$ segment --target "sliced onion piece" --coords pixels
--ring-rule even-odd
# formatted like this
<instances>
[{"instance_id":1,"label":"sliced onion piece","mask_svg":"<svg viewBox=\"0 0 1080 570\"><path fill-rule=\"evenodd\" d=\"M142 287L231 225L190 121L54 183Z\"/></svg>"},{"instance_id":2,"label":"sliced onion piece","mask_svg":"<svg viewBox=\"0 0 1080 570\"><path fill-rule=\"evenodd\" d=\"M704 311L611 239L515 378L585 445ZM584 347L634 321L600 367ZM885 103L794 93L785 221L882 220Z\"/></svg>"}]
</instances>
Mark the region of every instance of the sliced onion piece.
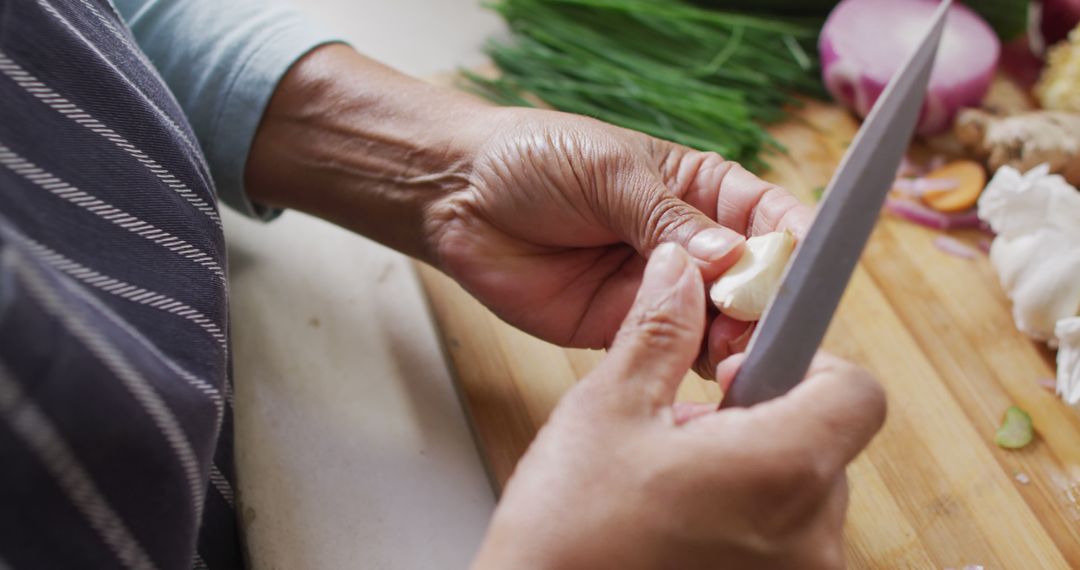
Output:
<instances>
[{"instance_id":1,"label":"sliced onion piece","mask_svg":"<svg viewBox=\"0 0 1080 570\"><path fill-rule=\"evenodd\" d=\"M834 97L863 117L867 115L887 83L912 53L925 33L939 3L935 0L842 0L831 13L820 35L819 48L826 87ZM939 133L950 127L957 112L961 107L978 105L988 90L1001 50L1000 42L990 26L966 6L953 3L932 74L917 131L925 135Z\"/></svg>"},{"instance_id":2,"label":"sliced onion piece","mask_svg":"<svg viewBox=\"0 0 1080 570\"><path fill-rule=\"evenodd\" d=\"M885 204L885 210L894 215L922 226L934 229L943 230L948 229L948 220L945 214L932 210L912 201L892 198L887 198Z\"/></svg>"},{"instance_id":3,"label":"sliced onion piece","mask_svg":"<svg viewBox=\"0 0 1080 570\"><path fill-rule=\"evenodd\" d=\"M926 166L926 171L931 172L940 168L944 166L948 163L948 159L944 155L940 154L934 154L928 162Z\"/></svg>"},{"instance_id":4,"label":"sliced onion piece","mask_svg":"<svg viewBox=\"0 0 1080 570\"><path fill-rule=\"evenodd\" d=\"M954 256L966 259L973 259L977 256L977 252L973 249L965 244L951 237L944 235L936 237L933 243L939 249L944 252Z\"/></svg>"},{"instance_id":5,"label":"sliced onion piece","mask_svg":"<svg viewBox=\"0 0 1080 570\"><path fill-rule=\"evenodd\" d=\"M948 227L947 229L978 229L983 227L983 223L978 217L976 209L970 211L952 214L945 214Z\"/></svg>"},{"instance_id":6,"label":"sliced onion piece","mask_svg":"<svg viewBox=\"0 0 1080 570\"><path fill-rule=\"evenodd\" d=\"M920 176L925 172L919 165L914 162L906 155L902 159L901 163L899 166L895 178L908 177L915 177Z\"/></svg>"},{"instance_id":7,"label":"sliced onion piece","mask_svg":"<svg viewBox=\"0 0 1080 570\"><path fill-rule=\"evenodd\" d=\"M894 198L886 198L884 209L891 214L911 222L933 229L941 230L964 229L972 229L981 228L982 224L975 210L952 214L942 213L910 200Z\"/></svg>"},{"instance_id":8,"label":"sliced onion piece","mask_svg":"<svg viewBox=\"0 0 1080 570\"><path fill-rule=\"evenodd\" d=\"M894 181L893 189L916 198L921 197L928 192L941 192L955 190L959 185L959 181L952 179L938 179L921 177L919 178L899 178Z\"/></svg>"}]
</instances>

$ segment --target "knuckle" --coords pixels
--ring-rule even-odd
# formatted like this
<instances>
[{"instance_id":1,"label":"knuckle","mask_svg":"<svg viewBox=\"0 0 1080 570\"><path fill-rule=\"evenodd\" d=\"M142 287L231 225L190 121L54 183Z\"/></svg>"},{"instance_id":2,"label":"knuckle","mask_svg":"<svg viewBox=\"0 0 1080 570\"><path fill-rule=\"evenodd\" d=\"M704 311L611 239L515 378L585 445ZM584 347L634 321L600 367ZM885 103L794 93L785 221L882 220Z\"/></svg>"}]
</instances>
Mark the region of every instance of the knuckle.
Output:
<instances>
[{"instance_id":1,"label":"knuckle","mask_svg":"<svg viewBox=\"0 0 1080 570\"><path fill-rule=\"evenodd\" d=\"M690 324L679 319L668 311L654 308L642 311L639 315L632 329L635 338L642 347L651 352L671 350L681 346L693 335Z\"/></svg>"},{"instance_id":2,"label":"knuckle","mask_svg":"<svg viewBox=\"0 0 1080 570\"><path fill-rule=\"evenodd\" d=\"M887 412L887 396L883 387L870 372L863 368L849 363L845 363L850 384L854 390L858 391L857 397L860 404L860 408L876 427L883 422Z\"/></svg>"},{"instance_id":3,"label":"knuckle","mask_svg":"<svg viewBox=\"0 0 1080 570\"><path fill-rule=\"evenodd\" d=\"M670 237L678 232L679 228L690 222L689 216L682 215L684 208L680 200L672 196L651 197L653 203L648 206L649 213L644 226L645 237L647 242L656 245L667 241L671 241Z\"/></svg>"},{"instance_id":4,"label":"knuckle","mask_svg":"<svg viewBox=\"0 0 1080 570\"><path fill-rule=\"evenodd\" d=\"M875 420L876 425L883 423L888 411L887 397L884 388L876 381L871 379L866 383L868 392L866 400L866 408Z\"/></svg>"},{"instance_id":5,"label":"knuckle","mask_svg":"<svg viewBox=\"0 0 1080 570\"><path fill-rule=\"evenodd\" d=\"M831 375L834 379L842 382L848 399L854 404L850 408L858 412L850 417L857 418L859 428L877 430L883 423L887 413L887 395L883 387L869 371L862 367L834 356L823 354L823 370ZM837 425L838 430L846 427Z\"/></svg>"},{"instance_id":6,"label":"knuckle","mask_svg":"<svg viewBox=\"0 0 1080 570\"><path fill-rule=\"evenodd\" d=\"M823 495L832 487L835 476L831 463L824 458L823 454L807 454L800 460L795 462L795 466L790 477L794 479L796 492L802 495L806 495L815 500Z\"/></svg>"},{"instance_id":7,"label":"knuckle","mask_svg":"<svg viewBox=\"0 0 1080 570\"><path fill-rule=\"evenodd\" d=\"M838 536L834 538L831 537L818 545L812 555L806 568L817 570L843 570L846 566L842 540Z\"/></svg>"}]
</instances>

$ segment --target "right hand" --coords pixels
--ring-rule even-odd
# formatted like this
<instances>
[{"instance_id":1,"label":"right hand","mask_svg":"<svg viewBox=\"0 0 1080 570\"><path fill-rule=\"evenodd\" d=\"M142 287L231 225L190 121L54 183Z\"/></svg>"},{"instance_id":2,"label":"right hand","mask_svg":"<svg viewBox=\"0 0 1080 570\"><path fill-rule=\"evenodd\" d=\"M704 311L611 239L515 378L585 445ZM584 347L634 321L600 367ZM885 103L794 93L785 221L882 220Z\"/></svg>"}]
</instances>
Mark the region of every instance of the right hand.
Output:
<instances>
[{"instance_id":1,"label":"right hand","mask_svg":"<svg viewBox=\"0 0 1080 570\"><path fill-rule=\"evenodd\" d=\"M714 412L714 407L672 404L679 382L698 354L705 322L704 288L700 271L680 247L670 244L659 247L650 258L639 293L609 352L600 365L565 396L510 478L474 567L478 569L552 569L843 568L842 531L848 496L844 468L867 444L885 420L884 391L865 371L831 356L818 355L804 382L783 397L749 408ZM716 373L722 384L730 382L739 363L736 356L722 363Z\"/></svg>"}]
</instances>

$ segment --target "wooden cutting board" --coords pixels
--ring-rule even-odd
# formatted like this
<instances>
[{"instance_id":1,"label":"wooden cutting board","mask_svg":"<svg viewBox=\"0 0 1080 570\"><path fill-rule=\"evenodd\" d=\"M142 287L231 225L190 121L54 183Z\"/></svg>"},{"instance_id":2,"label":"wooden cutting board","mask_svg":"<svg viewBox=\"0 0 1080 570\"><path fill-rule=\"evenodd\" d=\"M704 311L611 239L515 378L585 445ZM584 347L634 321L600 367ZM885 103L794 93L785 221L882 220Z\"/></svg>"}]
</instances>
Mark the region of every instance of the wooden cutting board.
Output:
<instances>
[{"instance_id":1,"label":"wooden cutting board","mask_svg":"<svg viewBox=\"0 0 1080 570\"><path fill-rule=\"evenodd\" d=\"M1008 303L986 258L967 260L945 254L932 245L936 233L884 215L875 231L827 335L824 348L870 369L887 389L890 415L882 431L849 469L852 497L846 531L846 549L851 568L944 568L977 565L990 569L1080 569L1080 416L1039 385L1038 379L1054 376L1052 354L1015 330ZM418 265L465 407L494 486L499 490L563 393L596 364L602 353L558 348L520 332L500 321L448 278L429 267ZM826 184L858 127L851 115L833 106L812 102L791 121L772 130L790 154L770 158L772 169L765 177L811 203L813 190ZM995 446L992 439L1005 409L1013 403L1031 412L1038 438L1022 451L1006 451ZM679 391L681 400L718 401L718 387L690 374Z\"/></svg>"}]
</instances>

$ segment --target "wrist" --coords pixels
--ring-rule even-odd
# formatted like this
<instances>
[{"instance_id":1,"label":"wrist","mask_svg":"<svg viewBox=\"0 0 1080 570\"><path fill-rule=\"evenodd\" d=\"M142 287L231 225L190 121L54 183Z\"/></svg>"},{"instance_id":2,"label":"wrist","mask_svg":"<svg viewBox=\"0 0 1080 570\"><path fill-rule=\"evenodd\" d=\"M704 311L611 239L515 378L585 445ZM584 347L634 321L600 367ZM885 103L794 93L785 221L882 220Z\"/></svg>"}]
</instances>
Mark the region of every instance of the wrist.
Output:
<instances>
[{"instance_id":1,"label":"wrist","mask_svg":"<svg viewBox=\"0 0 1080 570\"><path fill-rule=\"evenodd\" d=\"M491 570L511 568L519 568L533 570L553 570L559 567L548 558L552 553L531 539L528 532L523 533L510 530L500 523L498 509L479 550L470 566L470 570ZM560 570L571 570L568 566Z\"/></svg>"},{"instance_id":2,"label":"wrist","mask_svg":"<svg viewBox=\"0 0 1080 570\"><path fill-rule=\"evenodd\" d=\"M515 568L534 570L581 570L605 567L632 569L638 566L622 558L619 552L610 551L610 545L618 540L613 536L601 536L591 535L583 540L582 531L586 528L573 519L563 520L548 518L546 513L536 512L533 507L544 507L534 503L532 507L518 504L511 507L505 494L497 507L483 541L470 567L471 570L489 570Z\"/></svg>"},{"instance_id":3,"label":"wrist","mask_svg":"<svg viewBox=\"0 0 1080 570\"><path fill-rule=\"evenodd\" d=\"M410 255L429 261L433 259L428 211L441 197L468 187L474 157L486 136L483 131L497 109L469 95L416 80L361 56L345 45L319 47L299 61L279 84L260 125L246 167L246 184L250 199L269 206L291 208L314 214Z\"/></svg>"}]
</instances>

